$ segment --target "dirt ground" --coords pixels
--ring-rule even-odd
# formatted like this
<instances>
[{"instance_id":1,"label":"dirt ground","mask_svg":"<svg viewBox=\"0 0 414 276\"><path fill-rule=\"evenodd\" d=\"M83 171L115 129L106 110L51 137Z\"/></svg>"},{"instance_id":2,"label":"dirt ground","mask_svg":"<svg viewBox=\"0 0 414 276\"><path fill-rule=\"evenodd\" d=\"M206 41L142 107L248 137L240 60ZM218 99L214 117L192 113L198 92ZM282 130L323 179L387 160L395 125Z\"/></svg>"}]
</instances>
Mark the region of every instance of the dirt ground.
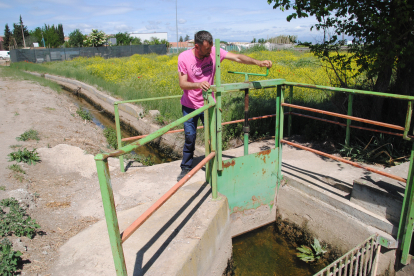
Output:
<instances>
[{"instance_id":1,"label":"dirt ground","mask_svg":"<svg viewBox=\"0 0 414 276\"><path fill-rule=\"evenodd\" d=\"M37 235L32 239L24 237L8 237L13 243L14 249L22 252L23 266L21 275L50 275L49 271L58 256L58 250L67 240L103 217L103 211L101 206L99 185L96 175L96 168L92 157L102 149L107 151L107 143L102 130L92 123L82 120L76 113L76 107L63 93L59 93L36 83L2 78L0 73L0 142L0 188L0 200L5 198L14 197L27 207L27 213L41 225ZM17 145L31 150L36 148L42 162L30 166L20 162L25 174L18 174L11 171L8 167L17 161L9 162L7 155L18 149ZM15 139L29 129L38 130L41 140L19 141ZM116 160L110 160L110 167L115 177L119 171L119 165ZM124 177L119 175L113 181L119 181ZM123 202L126 208L131 204Z\"/></svg>"}]
</instances>

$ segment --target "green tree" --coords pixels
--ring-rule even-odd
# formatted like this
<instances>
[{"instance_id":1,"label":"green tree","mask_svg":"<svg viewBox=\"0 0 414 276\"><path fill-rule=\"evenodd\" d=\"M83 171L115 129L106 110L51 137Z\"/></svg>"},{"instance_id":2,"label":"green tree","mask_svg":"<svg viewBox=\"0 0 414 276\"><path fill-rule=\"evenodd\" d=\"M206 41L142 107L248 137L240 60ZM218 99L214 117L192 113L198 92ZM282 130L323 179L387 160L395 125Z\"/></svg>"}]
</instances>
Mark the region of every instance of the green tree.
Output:
<instances>
[{"instance_id":1,"label":"green tree","mask_svg":"<svg viewBox=\"0 0 414 276\"><path fill-rule=\"evenodd\" d=\"M186 41L190 40L190 39L189 35L186 35L184 39L184 41Z\"/></svg>"},{"instance_id":2,"label":"green tree","mask_svg":"<svg viewBox=\"0 0 414 276\"><path fill-rule=\"evenodd\" d=\"M103 31L99 31L96 29L92 29L92 31L87 37L84 41L84 46L89 47L100 47L104 45L107 41L108 37Z\"/></svg>"},{"instance_id":3,"label":"green tree","mask_svg":"<svg viewBox=\"0 0 414 276\"><path fill-rule=\"evenodd\" d=\"M5 26L3 42L3 45L4 49L9 49L11 34L8 24L6 22Z\"/></svg>"},{"instance_id":4,"label":"green tree","mask_svg":"<svg viewBox=\"0 0 414 276\"><path fill-rule=\"evenodd\" d=\"M76 29L70 33L69 36L69 45L72 47L81 47L83 46L83 42L86 38L79 29Z\"/></svg>"},{"instance_id":5,"label":"green tree","mask_svg":"<svg viewBox=\"0 0 414 276\"><path fill-rule=\"evenodd\" d=\"M142 43L141 39L137 37L133 37L132 41L131 42L132 45L141 45Z\"/></svg>"},{"instance_id":6,"label":"green tree","mask_svg":"<svg viewBox=\"0 0 414 276\"><path fill-rule=\"evenodd\" d=\"M115 35L115 36L117 43L116 45L118 46L121 45L128 45L132 44L133 38L126 32L122 33L120 32Z\"/></svg>"},{"instance_id":7,"label":"green tree","mask_svg":"<svg viewBox=\"0 0 414 276\"><path fill-rule=\"evenodd\" d=\"M181 36L180 35L179 42L183 42L183 37Z\"/></svg>"},{"instance_id":8,"label":"green tree","mask_svg":"<svg viewBox=\"0 0 414 276\"><path fill-rule=\"evenodd\" d=\"M23 25L22 17L20 15L20 21L19 19L20 24L13 24L13 30L12 35L16 41L18 47L24 47L23 36L24 34L24 37L28 37L29 35L29 33L26 26ZM27 44L26 46L28 46Z\"/></svg>"},{"instance_id":9,"label":"green tree","mask_svg":"<svg viewBox=\"0 0 414 276\"><path fill-rule=\"evenodd\" d=\"M340 0L336 1L326 0L317 1L305 0L268 0L268 4L273 4L274 9L278 8L285 10L293 9L293 13L287 16L287 20L315 16L318 22L312 28L324 31L333 30L333 35L323 42L310 46L312 51L322 58L329 60L329 53L336 50L345 43L338 38L342 33L355 38L348 51L353 54L350 58L338 52L334 61L342 68L349 66L351 59L356 60L360 68L359 73L364 73L373 84L373 91L389 92L393 75L394 74L398 93L409 95L414 95L414 57L414 26L413 22L414 16L414 7L412 1L406 0L387 1L365 0ZM371 111L371 118L379 120L381 116L384 99L377 96L372 102ZM343 80L339 82L342 86L347 85Z\"/></svg>"},{"instance_id":10,"label":"green tree","mask_svg":"<svg viewBox=\"0 0 414 276\"><path fill-rule=\"evenodd\" d=\"M42 30L45 41L47 47L56 48L62 45L58 32L58 30L53 24L52 26L48 25L45 24Z\"/></svg>"},{"instance_id":11,"label":"green tree","mask_svg":"<svg viewBox=\"0 0 414 276\"><path fill-rule=\"evenodd\" d=\"M57 32L59 36L59 40L62 45L65 41L64 40L65 37L64 36L63 26L62 24L58 24L57 31Z\"/></svg>"}]
</instances>

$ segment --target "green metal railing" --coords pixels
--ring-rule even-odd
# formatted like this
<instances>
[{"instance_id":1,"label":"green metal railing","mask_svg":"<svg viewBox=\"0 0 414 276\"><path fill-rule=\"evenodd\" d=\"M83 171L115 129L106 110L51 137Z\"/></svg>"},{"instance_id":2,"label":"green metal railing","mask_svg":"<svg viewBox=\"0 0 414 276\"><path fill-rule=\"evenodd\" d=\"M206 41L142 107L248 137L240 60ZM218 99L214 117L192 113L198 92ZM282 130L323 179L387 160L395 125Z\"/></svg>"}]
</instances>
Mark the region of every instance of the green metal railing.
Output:
<instances>
[{"instance_id":1,"label":"green metal railing","mask_svg":"<svg viewBox=\"0 0 414 276\"><path fill-rule=\"evenodd\" d=\"M159 137L189 119L205 111L205 151L206 181L212 185L212 198L217 200L219 192L227 197L231 213L266 205L272 207L275 193L279 187L282 179L282 149L285 107L289 107L288 126L288 135L291 135L292 115L308 116L301 114L293 114L292 109L298 108L344 118L347 122L346 140L349 144L351 121L355 120L392 128L403 131L403 139L412 140L408 134L411 122L413 96L408 96L366 91L319 86L288 82L283 79L275 79L226 84L221 84L220 50L216 52L216 72L215 79L216 85L211 86L209 91L203 92L204 106L145 137L122 148L122 141L118 105L126 103L178 98L182 95L164 97L123 101L119 101L114 104L117 139L119 149L109 153L99 154L95 157L105 214L115 266L118 275L126 275L126 269L122 246L125 237L131 235L151 214L135 223L132 230L128 228L128 235L121 237L116 212L108 165L108 157L120 157L121 170L125 171L122 156ZM277 88L275 103L276 107L275 138L275 148L253 154L248 154L248 99L250 89ZM222 95L227 92L245 92L245 123L244 156L225 160L222 156ZM363 119L352 116L352 103L354 94L369 95L405 100L409 101L405 126L401 127ZM294 87L302 87L349 93L348 114L344 115L297 106L292 104ZM411 154L409 171L397 239L401 249L401 262L406 264L410 258L409 252L413 230L414 204L413 173L414 145ZM285 103L285 92L289 87L289 103ZM219 47L219 40L215 40L217 50ZM248 77L250 73L236 72L243 74ZM258 182L251 186L252 181Z\"/></svg>"},{"instance_id":2,"label":"green metal railing","mask_svg":"<svg viewBox=\"0 0 414 276\"><path fill-rule=\"evenodd\" d=\"M369 275L374 276L378 275L376 273L379 259L379 255L381 247L381 238L377 235L373 235L359 245L354 248L338 259L314 275L315 276L326 276L337 275L346 276L355 275L364 276Z\"/></svg>"}]
</instances>

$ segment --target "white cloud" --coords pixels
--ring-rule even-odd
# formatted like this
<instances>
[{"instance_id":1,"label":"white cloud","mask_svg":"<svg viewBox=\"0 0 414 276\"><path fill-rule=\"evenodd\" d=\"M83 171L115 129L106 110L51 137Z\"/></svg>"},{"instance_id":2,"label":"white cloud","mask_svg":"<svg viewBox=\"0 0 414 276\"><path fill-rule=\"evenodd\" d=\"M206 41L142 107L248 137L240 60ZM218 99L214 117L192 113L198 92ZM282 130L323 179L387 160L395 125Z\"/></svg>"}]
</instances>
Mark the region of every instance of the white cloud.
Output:
<instances>
[{"instance_id":1,"label":"white cloud","mask_svg":"<svg viewBox=\"0 0 414 276\"><path fill-rule=\"evenodd\" d=\"M178 19L178 23L181 24L185 24L187 21L188 20L182 19Z\"/></svg>"},{"instance_id":2,"label":"white cloud","mask_svg":"<svg viewBox=\"0 0 414 276\"><path fill-rule=\"evenodd\" d=\"M7 4L0 2L0 9L6 9L11 8L11 6Z\"/></svg>"}]
</instances>

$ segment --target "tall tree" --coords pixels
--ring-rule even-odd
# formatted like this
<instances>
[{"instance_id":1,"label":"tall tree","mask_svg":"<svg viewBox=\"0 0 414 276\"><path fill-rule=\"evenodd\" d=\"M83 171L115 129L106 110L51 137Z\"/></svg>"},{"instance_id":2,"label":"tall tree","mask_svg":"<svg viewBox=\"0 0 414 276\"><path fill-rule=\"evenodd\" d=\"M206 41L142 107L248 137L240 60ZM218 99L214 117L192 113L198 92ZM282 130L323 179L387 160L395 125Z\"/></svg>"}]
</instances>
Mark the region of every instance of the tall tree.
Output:
<instances>
[{"instance_id":1,"label":"tall tree","mask_svg":"<svg viewBox=\"0 0 414 276\"><path fill-rule=\"evenodd\" d=\"M268 0L268 4L273 4L274 9L288 10L293 7L293 13L287 16L288 21L298 18L313 16L317 19L318 23L313 26L318 30L333 30L333 35L327 38L324 42L311 46L311 50L322 58L329 59L329 50L344 43L338 38L343 33L354 38L353 43L349 50L353 55L349 58L339 53L337 57L343 67L349 66L351 59L357 60L361 73L365 73L370 80L374 83L373 90L386 93L390 88L393 72L396 72L396 82L400 88L399 93L410 95L414 95L414 54L414 9L412 1L406 0L385 1L369 0L339 0L335 1L327 0L314 1L310 0ZM376 97L372 103L371 118L380 119L382 112L383 98ZM347 85L342 81L341 86Z\"/></svg>"},{"instance_id":2,"label":"tall tree","mask_svg":"<svg viewBox=\"0 0 414 276\"><path fill-rule=\"evenodd\" d=\"M69 45L72 47L79 47L83 46L83 42L86 37L83 35L79 29L76 29L70 33L69 36Z\"/></svg>"},{"instance_id":3,"label":"tall tree","mask_svg":"<svg viewBox=\"0 0 414 276\"><path fill-rule=\"evenodd\" d=\"M132 37L126 32L122 33L120 32L116 34L115 37L117 41L117 46L122 45L130 45L131 42L132 44L133 37Z\"/></svg>"},{"instance_id":4,"label":"tall tree","mask_svg":"<svg viewBox=\"0 0 414 276\"><path fill-rule=\"evenodd\" d=\"M188 34L187 34L184 39L184 41L188 41L190 38Z\"/></svg>"},{"instance_id":5,"label":"tall tree","mask_svg":"<svg viewBox=\"0 0 414 276\"><path fill-rule=\"evenodd\" d=\"M92 29L92 31L87 37L84 41L84 46L91 47L99 47L104 45L107 41L108 37L103 31L99 31L96 29Z\"/></svg>"},{"instance_id":6,"label":"tall tree","mask_svg":"<svg viewBox=\"0 0 414 276\"><path fill-rule=\"evenodd\" d=\"M9 49L11 34L8 24L6 23L4 32L4 36L3 43L4 49Z\"/></svg>"},{"instance_id":7,"label":"tall tree","mask_svg":"<svg viewBox=\"0 0 414 276\"><path fill-rule=\"evenodd\" d=\"M13 24L13 30L12 35L16 41L18 47L23 47L24 45L23 40L23 36L26 37L30 36L26 26L23 25L22 17L20 15L20 24ZM10 44L12 44L11 42ZM13 43L14 45L14 42Z\"/></svg>"},{"instance_id":8,"label":"tall tree","mask_svg":"<svg viewBox=\"0 0 414 276\"><path fill-rule=\"evenodd\" d=\"M65 41L64 40L65 36L64 35L63 26L62 24L58 24L57 30L59 37L60 42L62 45Z\"/></svg>"},{"instance_id":9,"label":"tall tree","mask_svg":"<svg viewBox=\"0 0 414 276\"><path fill-rule=\"evenodd\" d=\"M183 37L181 36L180 35L179 42L183 42Z\"/></svg>"}]
</instances>

